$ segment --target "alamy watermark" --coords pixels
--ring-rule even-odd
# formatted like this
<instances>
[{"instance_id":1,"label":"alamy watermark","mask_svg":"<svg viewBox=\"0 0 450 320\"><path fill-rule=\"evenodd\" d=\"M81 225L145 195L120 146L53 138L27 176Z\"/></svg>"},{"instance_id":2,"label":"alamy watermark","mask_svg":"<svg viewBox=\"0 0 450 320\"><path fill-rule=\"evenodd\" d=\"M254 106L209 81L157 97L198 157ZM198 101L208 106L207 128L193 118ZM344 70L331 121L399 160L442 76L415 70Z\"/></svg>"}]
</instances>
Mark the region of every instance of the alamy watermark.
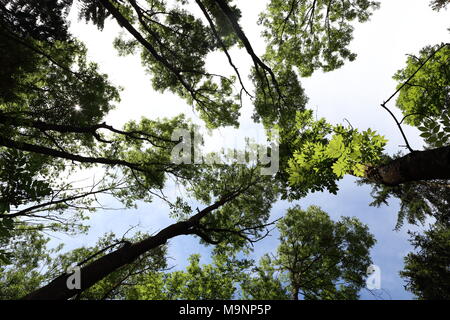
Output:
<instances>
[{"instance_id":1,"label":"alamy watermark","mask_svg":"<svg viewBox=\"0 0 450 320\"><path fill-rule=\"evenodd\" d=\"M367 289L372 290L380 290L381 288L381 270L379 266L375 265L370 265L367 269L367 274L368 276L366 280L366 285Z\"/></svg>"},{"instance_id":2,"label":"alamy watermark","mask_svg":"<svg viewBox=\"0 0 450 320\"><path fill-rule=\"evenodd\" d=\"M227 151L223 148L218 152L203 154L200 148L203 142L203 138L198 130L175 129L171 137L172 141L180 141L173 149L171 153L171 161L175 164L224 164L228 162L236 164L258 164L262 165L260 171L261 175L273 175L277 173L279 169L279 145L277 141L270 142L269 146L257 145L255 144L251 145L247 144L247 146L244 150L228 149ZM272 133L271 137L277 137L276 133Z\"/></svg>"},{"instance_id":3,"label":"alamy watermark","mask_svg":"<svg viewBox=\"0 0 450 320\"><path fill-rule=\"evenodd\" d=\"M76 267L72 267L68 268L67 273L68 274L70 274L66 281L66 285L69 290L81 289L81 271L79 266L74 266Z\"/></svg>"}]
</instances>

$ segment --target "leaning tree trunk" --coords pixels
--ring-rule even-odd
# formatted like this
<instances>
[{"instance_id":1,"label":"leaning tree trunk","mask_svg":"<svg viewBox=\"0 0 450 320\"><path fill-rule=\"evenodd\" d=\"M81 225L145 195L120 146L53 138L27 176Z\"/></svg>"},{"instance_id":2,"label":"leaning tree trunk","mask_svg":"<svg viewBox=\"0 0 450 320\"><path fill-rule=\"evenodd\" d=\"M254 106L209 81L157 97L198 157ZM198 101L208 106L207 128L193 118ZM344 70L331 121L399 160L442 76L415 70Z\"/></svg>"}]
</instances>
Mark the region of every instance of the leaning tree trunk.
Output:
<instances>
[{"instance_id":1,"label":"leaning tree trunk","mask_svg":"<svg viewBox=\"0 0 450 320\"><path fill-rule=\"evenodd\" d=\"M108 254L102 257L80 269L81 289L70 289L67 283L71 276L70 274L64 274L50 282L50 283L24 297L25 300L61 300L68 299L82 292L121 267L131 263L143 254L166 243L170 239L177 236L191 234L196 234L196 228L203 217L240 195L244 190L231 193L212 205L204 209L186 221L176 223L169 226L162 230L154 236L149 237L137 243L127 245Z\"/></svg>"},{"instance_id":2,"label":"leaning tree trunk","mask_svg":"<svg viewBox=\"0 0 450 320\"><path fill-rule=\"evenodd\" d=\"M415 151L397 159L393 160L386 164L378 167L371 167L366 172L366 178L375 182L390 186L394 186L409 182L440 179L450 179L450 146L449 146L423 151Z\"/></svg>"}]
</instances>

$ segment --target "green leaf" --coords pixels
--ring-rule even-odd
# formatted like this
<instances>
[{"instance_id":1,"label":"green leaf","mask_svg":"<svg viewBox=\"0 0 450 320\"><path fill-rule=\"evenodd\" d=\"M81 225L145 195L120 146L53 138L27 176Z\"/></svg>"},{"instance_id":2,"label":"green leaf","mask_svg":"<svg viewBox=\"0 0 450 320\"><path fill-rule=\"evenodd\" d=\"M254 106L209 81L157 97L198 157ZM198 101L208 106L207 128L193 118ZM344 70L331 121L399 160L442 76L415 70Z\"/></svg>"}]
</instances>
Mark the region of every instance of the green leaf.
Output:
<instances>
[{"instance_id":1,"label":"green leaf","mask_svg":"<svg viewBox=\"0 0 450 320\"><path fill-rule=\"evenodd\" d=\"M329 157L333 158L337 158L341 156L344 150L345 146L343 141L343 137L340 135L335 135L331 141L329 143L327 148L326 149L326 153Z\"/></svg>"}]
</instances>

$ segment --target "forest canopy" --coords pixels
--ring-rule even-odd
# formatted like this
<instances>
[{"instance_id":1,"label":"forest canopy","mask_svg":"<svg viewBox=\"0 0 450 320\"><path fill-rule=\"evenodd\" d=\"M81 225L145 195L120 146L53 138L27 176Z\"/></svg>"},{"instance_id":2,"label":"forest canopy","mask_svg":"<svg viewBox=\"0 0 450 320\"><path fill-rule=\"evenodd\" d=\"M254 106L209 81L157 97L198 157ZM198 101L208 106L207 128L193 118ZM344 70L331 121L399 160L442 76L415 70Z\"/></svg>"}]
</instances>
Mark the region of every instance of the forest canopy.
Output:
<instances>
[{"instance_id":1,"label":"forest canopy","mask_svg":"<svg viewBox=\"0 0 450 320\"><path fill-rule=\"evenodd\" d=\"M358 179L354 189L366 184L372 188L373 206L388 204L391 197L400 203L396 228L422 226L422 233L411 232L410 241L416 250L407 254L402 274L408 290L420 299L449 299L450 259L448 251L450 184L450 43L431 43L416 53L409 53L405 62L392 77L398 85L388 100L380 101L387 122L391 123L406 144L393 154L385 150L389 139L374 128L355 128L348 120L336 124L316 114L301 83L305 78L338 70L358 58L352 44L356 28L368 24L381 5L377 1L359 0L326 1L316 0L268 1L257 22L265 48L261 55L244 27L243 12L237 0L48 0L44 1L0 0L0 221L0 299L146 299L329 299L350 300L359 299L373 268L371 253L377 239L360 219L323 211L319 206L302 206L302 199L315 192L338 194L341 180L350 175ZM121 102L121 89L89 55L89 48L71 32L70 10L77 10L79 23L88 23L103 33L111 23L119 27L113 43L117 55L138 58L155 93L177 96L199 115L200 123L182 113L174 117L125 119L123 127L111 125L107 120ZM103 200L121 204L124 211L157 201L165 203L164 214L173 222L160 230L117 235L111 232L98 236L98 242L68 251L49 245L48 233L81 236L89 230L92 213L106 210ZM230 153L209 152L198 134L201 125L211 131L227 127L240 128L243 114L251 107L251 121L261 126L266 138L262 143L247 140L245 147ZM168 249L171 238L191 235L210 250L210 264L200 264L200 255L186 246L190 256L186 270L171 270ZM275 233L279 236L277 253L268 252L257 262L247 256L265 239ZM419 149L411 145L403 126L416 127L425 145ZM231 73L216 74L207 61L213 55L220 55ZM430 10L443 12L450 1L431 1ZM280 200L289 204L275 220L273 212ZM175 185L180 191L174 198L164 192ZM88 182L76 180L81 172L91 177ZM70 286L75 271L81 278ZM240 59L250 62L243 71ZM206 160L197 162L199 153Z\"/></svg>"}]
</instances>

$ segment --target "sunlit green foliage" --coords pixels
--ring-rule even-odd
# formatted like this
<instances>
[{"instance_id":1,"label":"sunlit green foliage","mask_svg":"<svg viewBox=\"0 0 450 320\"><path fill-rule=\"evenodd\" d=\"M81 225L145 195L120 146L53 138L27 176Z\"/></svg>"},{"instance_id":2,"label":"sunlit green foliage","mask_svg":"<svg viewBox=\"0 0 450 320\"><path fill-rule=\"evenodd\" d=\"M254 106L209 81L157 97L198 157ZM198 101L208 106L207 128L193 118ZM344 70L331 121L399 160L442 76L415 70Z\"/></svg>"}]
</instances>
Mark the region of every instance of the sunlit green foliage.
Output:
<instances>
[{"instance_id":1,"label":"sunlit green foliage","mask_svg":"<svg viewBox=\"0 0 450 320\"><path fill-rule=\"evenodd\" d=\"M340 125L333 126L327 123L324 119L314 120L312 112L308 110L297 114L297 127L298 135L292 146L295 150L293 157L289 162L289 166L287 170L290 175L290 181L293 186L298 186L305 195L309 191L322 191L326 189L332 193L336 193L338 188L336 182L346 174L351 174L360 177L364 177L366 167L377 165L381 159L382 152L387 141L381 136L369 129L360 133L358 130Z\"/></svg>"}]
</instances>

